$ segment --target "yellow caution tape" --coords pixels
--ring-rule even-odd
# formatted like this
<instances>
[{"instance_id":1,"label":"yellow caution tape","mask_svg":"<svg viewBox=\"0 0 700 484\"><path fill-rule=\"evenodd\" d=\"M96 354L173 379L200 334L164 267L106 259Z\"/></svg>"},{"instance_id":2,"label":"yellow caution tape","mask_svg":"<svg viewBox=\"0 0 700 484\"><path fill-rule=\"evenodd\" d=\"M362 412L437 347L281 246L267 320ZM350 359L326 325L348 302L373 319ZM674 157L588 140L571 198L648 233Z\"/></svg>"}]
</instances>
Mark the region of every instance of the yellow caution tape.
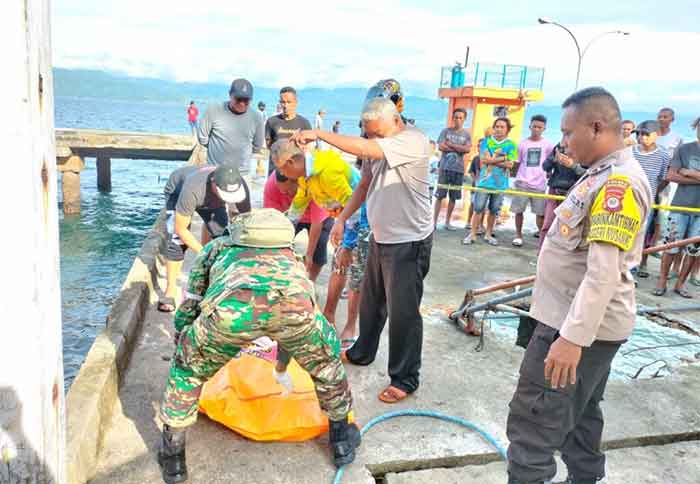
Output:
<instances>
[{"instance_id":1,"label":"yellow caution tape","mask_svg":"<svg viewBox=\"0 0 700 484\"><path fill-rule=\"evenodd\" d=\"M557 200L562 201L567 197L560 195L555 195L543 193L529 192L508 189L504 190L489 189L474 187L465 184L464 186L455 185L436 184L436 188L443 188L449 190L458 190L463 189L468 191L488 193L493 193L544 199ZM660 210L681 212L700 213L700 208L653 204L652 208Z\"/></svg>"}]
</instances>

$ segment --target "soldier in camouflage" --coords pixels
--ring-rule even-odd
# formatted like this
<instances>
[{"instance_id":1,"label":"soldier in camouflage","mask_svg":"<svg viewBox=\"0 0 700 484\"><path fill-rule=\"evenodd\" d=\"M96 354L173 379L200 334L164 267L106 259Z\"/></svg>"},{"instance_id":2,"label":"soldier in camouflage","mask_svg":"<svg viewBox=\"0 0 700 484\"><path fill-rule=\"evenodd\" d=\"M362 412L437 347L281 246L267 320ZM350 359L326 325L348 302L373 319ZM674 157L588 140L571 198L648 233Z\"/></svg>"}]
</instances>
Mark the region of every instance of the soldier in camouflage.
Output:
<instances>
[{"instance_id":1,"label":"soldier in camouflage","mask_svg":"<svg viewBox=\"0 0 700 484\"><path fill-rule=\"evenodd\" d=\"M361 441L357 426L348 423L347 417L352 405L352 398L345 372L339 357L340 344L334 329L318 310L314 297L313 283L309 280L304 266L293 251L294 227L284 215L273 209L261 209L236 217L229 226L230 236L219 238L206 245L197 258L190 273L185 299L175 315L176 347L160 411L160 417L164 424L162 441L158 457L166 483L184 482L187 478L185 455L185 429L196 421L199 399L203 384L244 347L263 335L272 338L309 373L314 383L321 408L330 419L330 440L334 462L338 467L354 461L354 451Z\"/></svg>"}]
</instances>

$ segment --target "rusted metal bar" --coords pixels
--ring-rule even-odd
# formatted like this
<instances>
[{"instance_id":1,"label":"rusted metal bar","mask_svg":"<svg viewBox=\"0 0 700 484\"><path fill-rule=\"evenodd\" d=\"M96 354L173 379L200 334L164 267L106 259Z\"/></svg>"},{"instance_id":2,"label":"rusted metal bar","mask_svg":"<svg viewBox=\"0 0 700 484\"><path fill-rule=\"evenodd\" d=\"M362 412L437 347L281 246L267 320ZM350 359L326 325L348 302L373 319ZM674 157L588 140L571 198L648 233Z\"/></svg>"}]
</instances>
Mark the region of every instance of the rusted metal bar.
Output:
<instances>
[{"instance_id":1,"label":"rusted metal bar","mask_svg":"<svg viewBox=\"0 0 700 484\"><path fill-rule=\"evenodd\" d=\"M660 252L671 249L685 246L693 244L700 244L700 236L696 236L698 237L694 237L673 242L665 244L658 246L650 247L644 250L643 253L645 255L653 253Z\"/></svg>"},{"instance_id":2,"label":"rusted metal bar","mask_svg":"<svg viewBox=\"0 0 700 484\"><path fill-rule=\"evenodd\" d=\"M533 275L496 284L477 289L471 291L472 295L475 296L510 288L521 285L527 285L533 283L536 277Z\"/></svg>"}]
</instances>

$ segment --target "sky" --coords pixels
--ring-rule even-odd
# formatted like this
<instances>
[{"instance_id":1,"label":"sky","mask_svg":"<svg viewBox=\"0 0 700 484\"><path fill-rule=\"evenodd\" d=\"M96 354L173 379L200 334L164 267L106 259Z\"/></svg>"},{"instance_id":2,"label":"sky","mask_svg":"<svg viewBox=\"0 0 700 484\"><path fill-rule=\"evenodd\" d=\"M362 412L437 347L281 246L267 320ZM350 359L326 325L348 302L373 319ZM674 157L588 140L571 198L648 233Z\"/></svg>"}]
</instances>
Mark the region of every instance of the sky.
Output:
<instances>
[{"instance_id":1,"label":"sky","mask_svg":"<svg viewBox=\"0 0 700 484\"><path fill-rule=\"evenodd\" d=\"M236 77L246 77L256 85L271 87L366 87L387 76L400 80L407 94L435 98L442 67L464 60L466 47L470 46L470 61L518 64L545 68L544 88L546 104L557 104L574 90L577 61L576 46L567 32L556 26L538 24L537 17L544 17L567 26L576 36L582 49L593 39L583 58L580 87L599 84L611 90L626 109L656 110L661 104L700 112L700 64L697 60L700 37L697 20L697 0L669 0L662 2L647 0L588 0L584 3L555 0L438 1L400 0L357 0L337 2L327 0L238 2L229 0L121 0L117 2L97 2L85 0L54 0L52 22L53 63L56 67L100 69L135 76L181 81L227 82ZM612 34L596 37L611 30L628 31L628 36Z\"/></svg>"}]
</instances>

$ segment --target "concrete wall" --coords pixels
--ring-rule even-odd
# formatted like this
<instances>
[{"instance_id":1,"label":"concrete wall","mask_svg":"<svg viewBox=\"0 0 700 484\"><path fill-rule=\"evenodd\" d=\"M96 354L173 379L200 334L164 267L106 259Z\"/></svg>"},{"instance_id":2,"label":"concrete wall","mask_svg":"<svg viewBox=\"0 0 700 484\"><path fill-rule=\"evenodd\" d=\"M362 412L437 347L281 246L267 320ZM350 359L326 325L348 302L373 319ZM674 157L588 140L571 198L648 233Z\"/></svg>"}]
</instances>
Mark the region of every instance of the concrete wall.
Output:
<instances>
[{"instance_id":1,"label":"concrete wall","mask_svg":"<svg viewBox=\"0 0 700 484\"><path fill-rule=\"evenodd\" d=\"M162 211L146 239L130 270L106 321L106 327L97 337L68 393L66 401L67 445L67 464L68 482L72 484L83 483L90 479L96 467L98 454L103 436L103 430L111 417L118 395L119 385L127 367L132 350L140 332L147 306L157 301L156 284L159 254L165 242L165 212Z\"/></svg>"}]
</instances>

